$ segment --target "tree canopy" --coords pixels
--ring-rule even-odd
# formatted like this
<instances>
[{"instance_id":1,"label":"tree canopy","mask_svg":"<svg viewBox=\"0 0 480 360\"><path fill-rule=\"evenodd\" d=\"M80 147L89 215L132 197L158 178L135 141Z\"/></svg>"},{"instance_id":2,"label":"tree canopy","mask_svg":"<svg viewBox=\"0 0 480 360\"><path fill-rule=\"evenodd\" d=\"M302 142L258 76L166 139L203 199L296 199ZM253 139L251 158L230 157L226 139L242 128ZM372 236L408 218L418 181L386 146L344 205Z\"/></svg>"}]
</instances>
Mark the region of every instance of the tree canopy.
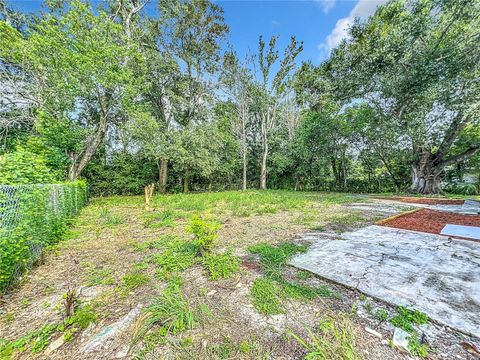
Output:
<instances>
[{"instance_id":1,"label":"tree canopy","mask_svg":"<svg viewBox=\"0 0 480 360\"><path fill-rule=\"evenodd\" d=\"M457 190L468 176L475 178L473 186L478 192L480 148L480 0L392 0L379 7L369 19L355 21L347 36L320 65L297 60L304 44L293 36L285 49L278 49L276 36L266 39L259 33L258 49L242 57L228 44L229 28L219 4L205 0L156 1L157 16L147 14L144 0L104 1L95 9L88 1L74 0L66 2L48 1L41 13L25 14L14 11L5 0L0 0L0 167L2 182L51 182L87 178L93 192L99 194L140 193L146 183L157 182L161 192L255 187L368 192L405 191L428 193Z\"/></svg>"}]
</instances>

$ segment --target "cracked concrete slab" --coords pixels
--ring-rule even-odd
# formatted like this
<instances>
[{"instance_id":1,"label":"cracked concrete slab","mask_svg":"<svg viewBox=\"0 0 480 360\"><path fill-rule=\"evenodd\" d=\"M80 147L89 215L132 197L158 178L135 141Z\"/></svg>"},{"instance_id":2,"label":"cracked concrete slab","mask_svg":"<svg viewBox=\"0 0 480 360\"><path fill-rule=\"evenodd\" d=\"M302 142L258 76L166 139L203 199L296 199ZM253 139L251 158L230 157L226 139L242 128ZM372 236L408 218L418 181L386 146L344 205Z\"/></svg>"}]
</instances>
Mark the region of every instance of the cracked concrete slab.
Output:
<instances>
[{"instance_id":1,"label":"cracked concrete slab","mask_svg":"<svg viewBox=\"0 0 480 360\"><path fill-rule=\"evenodd\" d=\"M474 242L448 238L438 235L372 225L356 231L342 234L339 240L326 239L319 236L314 242L307 253L297 256L290 261L292 265L312 272L322 277L358 290L370 296L375 297L395 305L402 305L425 312L431 319L460 331L480 338L480 245ZM313 241L313 234L308 235Z\"/></svg>"}]
</instances>

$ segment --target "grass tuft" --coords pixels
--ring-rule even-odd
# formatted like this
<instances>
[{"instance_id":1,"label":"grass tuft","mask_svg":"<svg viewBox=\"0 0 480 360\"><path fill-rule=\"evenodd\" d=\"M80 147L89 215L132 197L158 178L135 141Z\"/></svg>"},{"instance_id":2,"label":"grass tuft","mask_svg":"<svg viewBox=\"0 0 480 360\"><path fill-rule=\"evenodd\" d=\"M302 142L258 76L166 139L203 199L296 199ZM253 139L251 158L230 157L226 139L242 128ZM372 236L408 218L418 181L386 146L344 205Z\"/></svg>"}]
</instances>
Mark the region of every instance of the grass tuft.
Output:
<instances>
[{"instance_id":1,"label":"grass tuft","mask_svg":"<svg viewBox=\"0 0 480 360\"><path fill-rule=\"evenodd\" d=\"M238 271L240 265L240 261L237 256L232 255L231 250L221 254L207 254L203 256L202 261L209 273L211 280L216 280L220 278L228 278Z\"/></svg>"}]
</instances>

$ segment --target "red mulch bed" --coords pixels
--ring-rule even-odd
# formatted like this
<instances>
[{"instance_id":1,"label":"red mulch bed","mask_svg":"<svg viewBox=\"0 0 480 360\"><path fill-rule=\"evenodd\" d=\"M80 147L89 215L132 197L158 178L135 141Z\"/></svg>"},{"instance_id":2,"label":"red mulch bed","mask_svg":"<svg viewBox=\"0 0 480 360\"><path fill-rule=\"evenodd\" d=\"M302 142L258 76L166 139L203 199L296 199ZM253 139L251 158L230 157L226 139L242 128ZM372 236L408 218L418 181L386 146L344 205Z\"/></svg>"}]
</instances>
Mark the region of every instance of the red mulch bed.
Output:
<instances>
[{"instance_id":1,"label":"red mulch bed","mask_svg":"<svg viewBox=\"0 0 480 360\"><path fill-rule=\"evenodd\" d=\"M465 201L461 199L455 199L427 198L405 197L398 197L394 196L392 197L377 197L380 199L393 200L408 203L422 204L431 205L439 205L443 204L458 205L462 205Z\"/></svg>"},{"instance_id":2,"label":"red mulch bed","mask_svg":"<svg viewBox=\"0 0 480 360\"><path fill-rule=\"evenodd\" d=\"M466 215L449 212L437 211L426 209L421 209L421 210L400 216L384 223L382 225L390 227L424 232L436 234L440 234L441 231L446 224L450 224L472 226L480 227L480 215Z\"/></svg>"}]
</instances>

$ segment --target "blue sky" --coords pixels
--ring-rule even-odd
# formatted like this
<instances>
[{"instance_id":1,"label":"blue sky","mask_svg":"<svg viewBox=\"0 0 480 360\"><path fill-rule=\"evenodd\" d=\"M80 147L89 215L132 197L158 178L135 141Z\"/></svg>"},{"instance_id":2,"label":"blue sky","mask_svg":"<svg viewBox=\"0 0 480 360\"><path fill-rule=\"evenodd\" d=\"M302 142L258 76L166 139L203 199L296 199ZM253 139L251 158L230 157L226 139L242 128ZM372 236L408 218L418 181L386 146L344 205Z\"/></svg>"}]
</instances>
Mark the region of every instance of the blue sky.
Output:
<instances>
[{"instance_id":1,"label":"blue sky","mask_svg":"<svg viewBox=\"0 0 480 360\"><path fill-rule=\"evenodd\" d=\"M275 0L218 0L214 2L224 7L226 23L230 26L230 42L242 57L249 49L255 53L258 46L258 38L261 33L267 40L273 35L279 35L279 44L282 49L288 44L290 36L294 35L304 42L304 50L297 60L310 60L316 64L327 58L330 50L337 45L342 38L346 36L346 30L356 16L364 19L373 13L378 5L385 2L385 0L311 0L307 1ZM22 11L38 11L41 6L41 0L8 0L9 4ZM154 4L149 6L154 9Z\"/></svg>"}]
</instances>

